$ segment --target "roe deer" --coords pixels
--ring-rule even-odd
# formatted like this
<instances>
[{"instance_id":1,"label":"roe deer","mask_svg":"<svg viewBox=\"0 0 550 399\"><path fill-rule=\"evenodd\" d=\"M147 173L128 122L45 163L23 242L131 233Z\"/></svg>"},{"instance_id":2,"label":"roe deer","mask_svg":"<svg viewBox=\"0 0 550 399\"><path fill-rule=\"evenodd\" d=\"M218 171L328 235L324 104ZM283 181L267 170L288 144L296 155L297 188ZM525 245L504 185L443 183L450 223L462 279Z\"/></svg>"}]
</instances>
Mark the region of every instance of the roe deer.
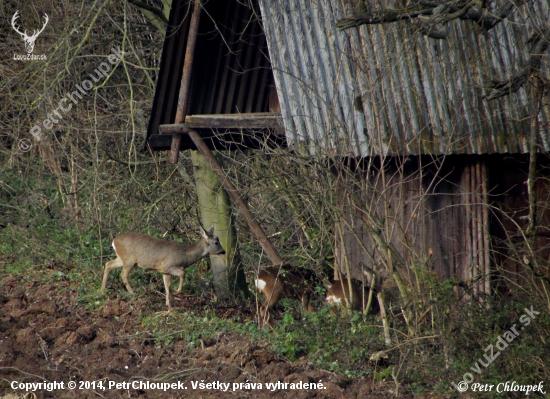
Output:
<instances>
[{"instance_id":1,"label":"roe deer","mask_svg":"<svg viewBox=\"0 0 550 399\"><path fill-rule=\"evenodd\" d=\"M304 310L312 311L312 307L309 304L309 298L313 291L313 283L315 279L315 274L310 270L299 268L293 268L289 266L281 267L269 267L260 271L255 280L255 286L265 297L265 303L260 308L260 316L267 320L266 316L269 316L269 311L274 305L278 301L283 298L291 298L300 299Z\"/></svg>"},{"instance_id":2,"label":"roe deer","mask_svg":"<svg viewBox=\"0 0 550 399\"><path fill-rule=\"evenodd\" d=\"M368 297L370 289L366 286L362 290L362 284L355 280L351 279L351 298L349 294L349 284L347 279L342 280L338 280L327 285L326 303L331 304L335 304L341 307L346 307L349 303L350 309L357 311L362 311L363 305L363 297ZM377 314L379 310L377 302L373 300L369 314Z\"/></svg>"},{"instance_id":3,"label":"roe deer","mask_svg":"<svg viewBox=\"0 0 550 399\"><path fill-rule=\"evenodd\" d=\"M163 277L166 295L166 305L170 309L170 284L171 276L180 276L179 285L176 293L181 293L185 274L184 269L209 254L213 255L226 254L217 237L214 233L213 225L208 232L200 226L202 238L197 243L187 246L173 242L160 239L134 232L125 233L116 237L113 241L112 245L117 255L117 259L106 262L101 291L105 290L109 273L113 269L122 267L121 277L128 291L133 294L135 293L129 283L128 276L133 267L137 265L142 268L156 270L164 274Z\"/></svg>"}]
</instances>

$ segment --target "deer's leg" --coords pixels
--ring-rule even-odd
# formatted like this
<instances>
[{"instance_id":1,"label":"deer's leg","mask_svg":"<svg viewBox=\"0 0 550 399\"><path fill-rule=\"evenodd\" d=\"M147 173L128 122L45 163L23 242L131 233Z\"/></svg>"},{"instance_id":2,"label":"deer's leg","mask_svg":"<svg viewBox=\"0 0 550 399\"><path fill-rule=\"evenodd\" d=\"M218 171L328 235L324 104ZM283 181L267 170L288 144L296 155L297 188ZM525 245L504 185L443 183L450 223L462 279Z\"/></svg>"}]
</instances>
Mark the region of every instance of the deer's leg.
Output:
<instances>
[{"instance_id":1,"label":"deer's leg","mask_svg":"<svg viewBox=\"0 0 550 399\"><path fill-rule=\"evenodd\" d=\"M170 301L170 286L171 276L179 276L179 284L176 293L180 293L182 289L185 272L181 269L177 267L172 267L167 270L163 276L164 285L165 285L166 300L166 304L169 309L171 308Z\"/></svg>"},{"instance_id":2,"label":"deer's leg","mask_svg":"<svg viewBox=\"0 0 550 399\"><path fill-rule=\"evenodd\" d=\"M111 270L116 268L123 267L123 263L119 256L114 260L107 262L105 266L103 279L102 282L101 291L104 291L106 288L106 286L109 274Z\"/></svg>"},{"instance_id":3,"label":"deer's leg","mask_svg":"<svg viewBox=\"0 0 550 399\"><path fill-rule=\"evenodd\" d=\"M171 310L170 297L170 288L171 274L163 274L163 279L165 287L166 299L166 304L169 310L170 308Z\"/></svg>"},{"instance_id":4,"label":"deer's leg","mask_svg":"<svg viewBox=\"0 0 550 399\"><path fill-rule=\"evenodd\" d=\"M172 275L179 276L179 283L178 287L176 291L177 294L180 294L182 290L183 285L185 276L185 271L181 269L177 268L177 274L172 273Z\"/></svg>"},{"instance_id":5,"label":"deer's leg","mask_svg":"<svg viewBox=\"0 0 550 399\"><path fill-rule=\"evenodd\" d=\"M263 319L269 311L280 298L281 300L282 292L282 283L278 280L271 291L267 290L263 291L266 298L266 302L260 309L260 313Z\"/></svg>"},{"instance_id":6,"label":"deer's leg","mask_svg":"<svg viewBox=\"0 0 550 399\"><path fill-rule=\"evenodd\" d=\"M185 271L184 270L179 268L180 267L172 267L164 272L172 276L176 276L179 277L179 284L176 292L177 294L181 293L185 275Z\"/></svg>"},{"instance_id":7,"label":"deer's leg","mask_svg":"<svg viewBox=\"0 0 550 399\"><path fill-rule=\"evenodd\" d=\"M123 269L121 273L121 277L128 291L132 294L134 294L134 292L129 282L129 281L128 277L130 272L135 265L136 264L128 263L123 265Z\"/></svg>"},{"instance_id":8,"label":"deer's leg","mask_svg":"<svg viewBox=\"0 0 550 399\"><path fill-rule=\"evenodd\" d=\"M308 311L311 312L313 311L313 307L309 304L309 292L308 294L307 290L304 290L301 297L301 301L304 311Z\"/></svg>"}]
</instances>

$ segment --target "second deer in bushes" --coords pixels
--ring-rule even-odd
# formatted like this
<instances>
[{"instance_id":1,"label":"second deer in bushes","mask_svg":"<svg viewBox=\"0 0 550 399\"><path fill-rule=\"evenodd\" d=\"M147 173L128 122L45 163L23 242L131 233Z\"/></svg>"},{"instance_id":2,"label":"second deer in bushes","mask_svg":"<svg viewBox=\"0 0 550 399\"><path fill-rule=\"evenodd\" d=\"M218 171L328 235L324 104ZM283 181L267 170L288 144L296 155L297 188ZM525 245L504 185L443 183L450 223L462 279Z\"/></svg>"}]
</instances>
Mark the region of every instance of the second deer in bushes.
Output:
<instances>
[{"instance_id":1,"label":"second deer in bushes","mask_svg":"<svg viewBox=\"0 0 550 399\"><path fill-rule=\"evenodd\" d=\"M133 294L134 292L128 280L129 273L136 265L144 269L154 270L163 273L167 307L170 308L170 287L171 275L180 277L177 293L181 293L185 274L183 270L207 255L217 255L226 254L219 241L218 237L214 235L214 226L207 231L200 226L202 238L198 242L188 246L133 232L125 233L116 237L113 241L113 247L117 255L116 259L106 263L101 290L105 291L109 274L111 270L122 267L121 277L128 291Z\"/></svg>"},{"instance_id":2,"label":"second deer in bushes","mask_svg":"<svg viewBox=\"0 0 550 399\"><path fill-rule=\"evenodd\" d=\"M345 307L349 306L352 310L359 311L363 311L363 298L367 298L369 294L369 288L365 286L364 289L361 283L355 280L351 280L351 297L349 291L350 286L347 279L342 280L338 280L327 285L326 303L336 305L340 307ZM376 314L380 311L376 300L373 300L369 314Z\"/></svg>"},{"instance_id":3,"label":"second deer in bushes","mask_svg":"<svg viewBox=\"0 0 550 399\"><path fill-rule=\"evenodd\" d=\"M255 281L255 286L265 296L265 302L260 308L260 316L266 320L269 315L269 311L281 298L294 298L300 300L304 310L312 311L312 308L309 303L310 296L313 292L314 281L316 280L315 275L311 270L300 268L293 268L289 266L281 267L269 267L260 271L259 272Z\"/></svg>"}]
</instances>

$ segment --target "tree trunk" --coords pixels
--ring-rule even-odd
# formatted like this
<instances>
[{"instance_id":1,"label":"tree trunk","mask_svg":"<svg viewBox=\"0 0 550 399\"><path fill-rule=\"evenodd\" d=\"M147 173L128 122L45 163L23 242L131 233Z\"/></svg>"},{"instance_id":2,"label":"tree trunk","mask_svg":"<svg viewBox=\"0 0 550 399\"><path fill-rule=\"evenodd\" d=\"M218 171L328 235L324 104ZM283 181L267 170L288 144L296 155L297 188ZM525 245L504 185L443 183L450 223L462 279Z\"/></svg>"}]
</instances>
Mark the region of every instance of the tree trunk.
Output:
<instances>
[{"instance_id":1,"label":"tree trunk","mask_svg":"<svg viewBox=\"0 0 550 399\"><path fill-rule=\"evenodd\" d=\"M198 151L192 151L192 158L196 188L202 223L205 229L215 226L215 233L219 238L221 244L226 251L226 255L211 257L211 265L215 292L219 300L232 301L239 295L248 296L248 290L237 246L236 233L232 219L230 198L222 186L217 176L212 170L204 156Z\"/></svg>"}]
</instances>

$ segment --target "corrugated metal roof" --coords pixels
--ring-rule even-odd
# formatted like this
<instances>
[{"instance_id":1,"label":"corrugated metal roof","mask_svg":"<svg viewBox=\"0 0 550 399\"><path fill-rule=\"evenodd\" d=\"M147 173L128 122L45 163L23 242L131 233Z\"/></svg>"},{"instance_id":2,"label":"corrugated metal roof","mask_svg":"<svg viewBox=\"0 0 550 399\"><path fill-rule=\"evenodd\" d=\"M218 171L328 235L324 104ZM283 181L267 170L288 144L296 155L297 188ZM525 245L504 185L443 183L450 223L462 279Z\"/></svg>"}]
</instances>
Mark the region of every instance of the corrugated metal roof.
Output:
<instances>
[{"instance_id":1,"label":"corrugated metal roof","mask_svg":"<svg viewBox=\"0 0 550 399\"><path fill-rule=\"evenodd\" d=\"M172 6L165 39L163 46L163 50L153 103L147 134L148 139L152 136L157 134L159 125L163 123L170 123L174 121L177 109L177 102L182 74L182 67L186 50L190 18L186 18L191 12L190 3L185 0L174 0Z\"/></svg>"},{"instance_id":2,"label":"corrugated metal roof","mask_svg":"<svg viewBox=\"0 0 550 399\"><path fill-rule=\"evenodd\" d=\"M530 114L534 103L525 87L513 94L491 101L484 99L491 79L503 79L520 70L528 56L526 42L536 29L545 29L550 18L547 0L530 1L512 12L506 19L488 32L483 32L471 21L456 20L447 24L448 35L445 40L435 40L421 34L417 26L407 21L382 25L365 25L341 32L336 27L336 21L353 14L349 0L259 0L264 30L266 35L288 143L303 152L312 154L322 152L329 155L346 155L439 154L524 153L529 151ZM550 106L546 98L539 117L540 127L539 143L543 151L550 150ZM547 53L542 62L543 76L550 78L548 67L550 61Z\"/></svg>"},{"instance_id":3,"label":"corrugated metal roof","mask_svg":"<svg viewBox=\"0 0 550 399\"><path fill-rule=\"evenodd\" d=\"M187 115L261 113L269 111L269 93L273 85L273 76L269 59L266 39L256 15L258 6L235 0L210 0L203 3L193 63L192 77L187 110ZM174 123L185 55L191 14L190 4L189 0L173 0L171 12L169 29L166 35L151 117L147 134L148 144L155 150L170 149L171 135L158 135L159 125ZM249 132L237 140L238 134L224 136L223 131L212 134L211 130L207 129L215 145L230 146L238 142L257 147L265 142L265 138ZM196 148L187 135L182 135L181 149ZM274 142L279 143L279 137L270 137Z\"/></svg>"},{"instance_id":4,"label":"corrugated metal roof","mask_svg":"<svg viewBox=\"0 0 550 399\"><path fill-rule=\"evenodd\" d=\"M190 108L188 114L223 114L265 112L269 111L268 94L273 81L268 55L266 39L254 11L250 6L238 1L216 0L204 1L196 48L190 97Z\"/></svg>"}]
</instances>

